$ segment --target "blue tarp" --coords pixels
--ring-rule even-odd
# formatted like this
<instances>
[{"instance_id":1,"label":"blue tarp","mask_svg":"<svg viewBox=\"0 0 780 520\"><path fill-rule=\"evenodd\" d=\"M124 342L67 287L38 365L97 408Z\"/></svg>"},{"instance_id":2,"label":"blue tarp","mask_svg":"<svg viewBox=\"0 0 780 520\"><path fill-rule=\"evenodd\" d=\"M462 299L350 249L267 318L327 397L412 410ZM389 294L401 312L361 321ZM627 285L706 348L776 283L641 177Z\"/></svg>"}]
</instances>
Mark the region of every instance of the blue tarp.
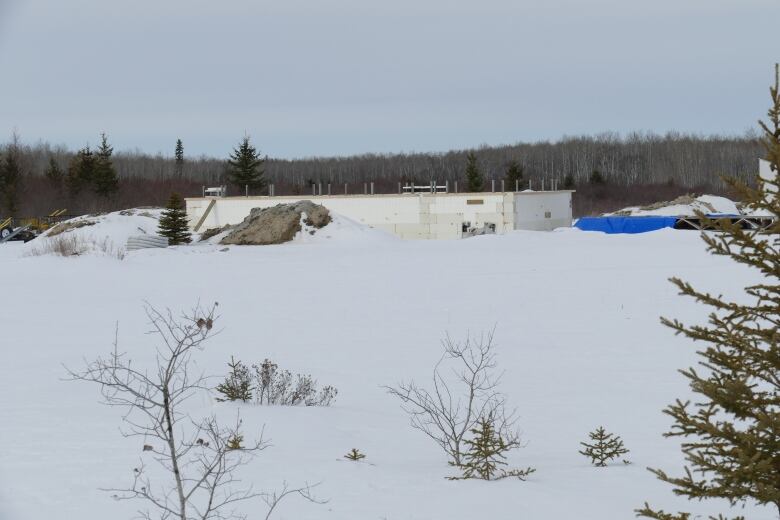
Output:
<instances>
[{"instance_id":1,"label":"blue tarp","mask_svg":"<svg viewBox=\"0 0 780 520\"><path fill-rule=\"evenodd\" d=\"M642 233L667 228L673 228L677 220L677 217L658 216L608 216L604 217L584 217L577 220L575 227L584 231L597 231L612 234L629 234Z\"/></svg>"}]
</instances>

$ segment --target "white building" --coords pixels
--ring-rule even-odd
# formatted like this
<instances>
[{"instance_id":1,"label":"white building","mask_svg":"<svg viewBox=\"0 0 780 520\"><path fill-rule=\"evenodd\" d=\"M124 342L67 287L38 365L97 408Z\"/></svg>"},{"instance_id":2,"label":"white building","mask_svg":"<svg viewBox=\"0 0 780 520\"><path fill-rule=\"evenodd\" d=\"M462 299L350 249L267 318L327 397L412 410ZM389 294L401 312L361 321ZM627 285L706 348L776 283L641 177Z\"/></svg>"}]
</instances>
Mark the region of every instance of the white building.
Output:
<instances>
[{"instance_id":1,"label":"white building","mask_svg":"<svg viewBox=\"0 0 780 520\"><path fill-rule=\"evenodd\" d=\"M775 181L775 175L772 171L770 162L763 159L759 159L759 176L762 180L766 180ZM774 189L774 187L771 188Z\"/></svg>"},{"instance_id":2,"label":"white building","mask_svg":"<svg viewBox=\"0 0 780 520\"><path fill-rule=\"evenodd\" d=\"M386 230L404 239L455 239L485 230L503 233L512 230L537 230L548 231L558 227L569 227L572 223L572 190L480 193L428 193L377 195L267 196L259 197L208 197L186 198L186 207L190 225L196 231L240 223L255 208L265 208L307 199L325 207L331 211L375 228Z\"/></svg>"}]
</instances>

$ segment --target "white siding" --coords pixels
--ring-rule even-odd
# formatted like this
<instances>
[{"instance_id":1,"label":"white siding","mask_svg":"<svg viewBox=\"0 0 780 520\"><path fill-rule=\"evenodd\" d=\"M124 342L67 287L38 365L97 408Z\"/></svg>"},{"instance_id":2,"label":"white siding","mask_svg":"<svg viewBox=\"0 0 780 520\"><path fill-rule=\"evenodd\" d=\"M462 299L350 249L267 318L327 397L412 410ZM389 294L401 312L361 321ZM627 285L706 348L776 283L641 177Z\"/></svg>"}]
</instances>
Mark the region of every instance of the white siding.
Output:
<instances>
[{"instance_id":1,"label":"white siding","mask_svg":"<svg viewBox=\"0 0 780 520\"><path fill-rule=\"evenodd\" d=\"M471 227L480 228L487 224L495 224L497 234L515 229L546 230L571 225L571 191L547 192L449 194L361 195L281 197L190 198L186 200L187 211L191 226L195 226L211 202L216 202L199 230L203 230L241 222L253 208L267 208L279 204L307 200L320 204L334 212L361 223L391 232L405 239L446 239L461 238L463 223L468 222Z\"/></svg>"},{"instance_id":2,"label":"white siding","mask_svg":"<svg viewBox=\"0 0 780 520\"><path fill-rule=\"evenodd\" d=\"M544 196L539 196L532 192L522 192L515 194L514 215L514 229L549 231L559 227L570 227L572 222L571 192L567 191L559 192L542 192Z\"/></svg>"}]
</instances>

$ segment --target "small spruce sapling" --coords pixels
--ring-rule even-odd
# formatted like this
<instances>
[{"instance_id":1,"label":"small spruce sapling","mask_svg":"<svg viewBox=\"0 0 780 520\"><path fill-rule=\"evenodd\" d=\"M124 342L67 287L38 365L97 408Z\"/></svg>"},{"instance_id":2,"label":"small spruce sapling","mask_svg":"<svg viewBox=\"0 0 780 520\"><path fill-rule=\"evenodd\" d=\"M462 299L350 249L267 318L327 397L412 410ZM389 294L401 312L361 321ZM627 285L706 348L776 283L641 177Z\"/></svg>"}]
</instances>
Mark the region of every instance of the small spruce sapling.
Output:
<instances>
[{"instance_id":1,"label":"small spruce sapling","mask_svg":"<svg viewBox=\"0 0 780 520\"><path fill-rule=\"evenodd\" d=\"M355 448L354 448L343 457L345 458L352 461L360 461L360 460L365 458L366 456L357 449Z\"/></svg>"},{"instance_id":2,"label":"small spruce sapling","mask_svg":"<svg viewBox=\"0 0 780 520\"><path fill-rule=\"evenodd\" d=\"M236 432L233 436L228 439L227 444L227 450L240 450L244 448L243 444L244 436L240 433Z\"/></svg>"},{"instance_id":3,"label":"small spruce sapling","mask_svg":"<svg viewBox=\"0 0 780 520\"><path fill-rule=\"evenodd\" d=\"M530 467L523 470L514 469L510 471L500 467L508 465L505 461L507 452L521 446L518 440L506 440L495 430L495 421L493 417L489 416L480 418L476 426L470 430L473 436L471 440L464 440L464 444L468 447L468 451L463 455L463 462L460 466L463 472L462 477L450 477L450 480L471 479L496 480L511 477L515 477L523 481L536 470Z\"/></svg>"},{"instance_id":4,"label":"small spruce sapling","mask_svg":"<svg viewBox=\"0 0 780 520\"><path fill-rule=\"evenodd\" d=\"M189 230L185 206L179 194L172 193L159 222L158 233L160 236L168 238L170 245L178 245L191 242L191 235Z\"/></svg>"},{"instance_id":5,"label":"small spruce sapling","mask_svg":"<svg viewBox=\"0 0 780 520\"><path fill-rule=\"evenodd\" d=\"M230 401L241 401L246 402L252 399L252 378L249 368L239 360L237 362L231 355L231 360L228 364L231 370L222 383L216 387L217 391L225 397L216 399L221 402Z\"/></svg>"},{"instance_id":6,"label":"small spruce sapling","mask_svg":"<svg viewBox=\"0 0 780 520\"><path fill-rule=\"evenodd\" d=\"M607 431L601 426L594 431L588 434L593 444L582 442L580 443L585 449L578 452L591 459L591 463L595 466L600 467L606 467L608 462L629 452L624 446L622 439L617 435L605 432ZM629 462L624 459L623 462L627 465Z\"/></svg>"}]
</instances>

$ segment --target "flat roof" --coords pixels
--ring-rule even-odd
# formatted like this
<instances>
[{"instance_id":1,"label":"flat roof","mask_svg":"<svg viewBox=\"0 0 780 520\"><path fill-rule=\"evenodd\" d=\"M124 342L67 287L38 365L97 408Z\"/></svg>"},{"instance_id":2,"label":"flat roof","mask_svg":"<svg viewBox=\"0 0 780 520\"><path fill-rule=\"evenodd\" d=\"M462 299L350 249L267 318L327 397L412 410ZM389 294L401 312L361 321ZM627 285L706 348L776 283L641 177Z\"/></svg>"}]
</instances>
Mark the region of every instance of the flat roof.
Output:
<instances>
[{"instance_id":1,"label":"flat roof","mask_svg":"<svg viewBox=\"0 0 780 520\"><path fill-rule=\"evenodd\" d=\"M356 193L352 194L339 194L335 193L330 195L325 194L319 195L304 194L298 195L276 195L272 196L266 195L251 195L211 196L185 197L185 200L238 199L262 200L273 199L289 200L314 199L358 198L403 197L419 196L430 197L479 197L511 194L527 196L556 194L567 193L573 193L577 190L550 190L542 191L527 190L518 192L511 191L481 192L440 192L436 193L426 192L409 193L373 194Z\"/></svg>"}]
</instances>

